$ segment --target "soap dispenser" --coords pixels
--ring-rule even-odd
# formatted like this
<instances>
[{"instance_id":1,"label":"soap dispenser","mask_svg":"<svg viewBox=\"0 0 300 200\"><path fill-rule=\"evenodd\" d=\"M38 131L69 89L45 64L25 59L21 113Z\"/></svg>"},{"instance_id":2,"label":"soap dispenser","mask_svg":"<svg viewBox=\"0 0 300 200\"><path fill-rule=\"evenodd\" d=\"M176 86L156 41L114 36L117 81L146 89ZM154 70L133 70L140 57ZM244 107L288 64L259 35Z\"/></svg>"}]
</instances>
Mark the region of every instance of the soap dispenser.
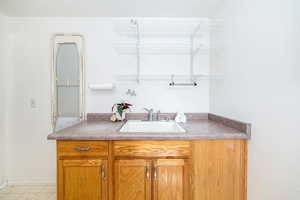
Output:
<instances>
[{"instance_id":1,"label":"soap dispenser","mask_svg":"<svg viewBox=\"0 0 300 200\"><path fill-rule=\"evenodd\" d=\"M187 122L187 118L185 114L182 112L177 112L177 114L175 118L175 121L178 123L186 123Z\"/></svg>"}]
</instances>

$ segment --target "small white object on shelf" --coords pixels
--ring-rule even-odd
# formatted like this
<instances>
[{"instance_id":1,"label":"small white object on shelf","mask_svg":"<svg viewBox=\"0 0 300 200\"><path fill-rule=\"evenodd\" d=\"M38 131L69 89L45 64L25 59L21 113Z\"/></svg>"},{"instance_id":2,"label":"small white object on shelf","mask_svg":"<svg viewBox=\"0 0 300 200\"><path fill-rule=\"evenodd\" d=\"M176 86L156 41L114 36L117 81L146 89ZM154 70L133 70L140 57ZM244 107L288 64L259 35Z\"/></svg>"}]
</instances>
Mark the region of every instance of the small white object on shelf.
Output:
<instances>
[{"instance_id":1,"label":"small white object on shelf","mask_svg":"<svg viewBox=\"0 0 300 200\"><path fill-rule=\"evenodd\" d=\"M89 87L91 90L113 90L115 88L115 84L113 83L107 83L103 84L90 84Z\"/></svg>"}]
</instances>

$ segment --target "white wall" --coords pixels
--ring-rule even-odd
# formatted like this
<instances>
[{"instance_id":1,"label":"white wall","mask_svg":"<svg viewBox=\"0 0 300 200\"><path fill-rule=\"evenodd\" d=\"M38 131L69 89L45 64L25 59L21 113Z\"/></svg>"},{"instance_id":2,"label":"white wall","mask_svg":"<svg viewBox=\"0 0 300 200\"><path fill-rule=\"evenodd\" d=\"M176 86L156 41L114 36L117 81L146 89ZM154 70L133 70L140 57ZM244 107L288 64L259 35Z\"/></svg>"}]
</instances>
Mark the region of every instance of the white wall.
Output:
<instances>
[{"instance_id":1,"label":"white wall","mask_svg":"<svg viewBox=\"0 0 300 200\"><path fill-rule=\"evenodd\" d=\"M214 46L219 47L211 52L211 72L216 73L223 73L224 77L222 80L212 80L211 89L210 112L219 114L244 121L252 122L253 128L253 136L249 143L249 172L248 176L249 184L249 200L298 200L300 196L300 184L299 180L300 174L300 136L299 132L300 112L300 61L299 52L300 48L299 7L299 2L290 0L283 1L277 0L270 1L252 0L236 1L230 0L221 5L216 18L224 20L223 31L213 32L211 39Z\"/></svg>"},{"instance_id":2,"label":"white wall","mask_svg":"<svg viewBox=\"0 0 300 200\"><path fill-rule=\"evenodd\" d=\"M7 126L6 127L7 117L7 87L8 79L7 74L8 76L7 61L6 63L8 47L7 46L7 17L3 15L0 14L0 28L1 26L0 33L0 86L0 111L1 115L0 122L0 188L4 184L6 179L5 166L6 164L5 153Z\"/></svg>"},{"instance_id":3,"label":"white wall","mask_svg":"<svg viewBox=\"0 0 300 200\"><path fill-rule=\"evenodd\" d=\"M55 181L55 147L54 142L46 140L47 135L51 132L50 123L50 82L51 44L50 39L54 33L80 33L84 35L86 40L86 71L87 83L103 83L115 81L115 75L125 73L132 73L135 68L134 57L118 55L112 44L121 38L113 31L112 19L90 18L81 19L45 18L10 18L9 23L12 42L12 57L10 61L14 72L11 99L10 131L8 137L9 154L8 163L8 178L11 183L47 183ZM159 109L163 112L175 112L179 110L190 112L207 112L209 108L209 81L201 81L198 88L189 88L169 89L168 82L162 83L143 83L139 85L118 83L115 92L92 92L87 89L87 112L110 112L111 105L125 98L135 105L134 112L141 112L144 106ZM172 65L175 73L183 70L183 68L189 69L187 56L168 56L169 65L162 56L158 59L147 57L143 66L153 67L148 71L160 73L173 74L166 69ZM128 88L137 90L137 97L128 98L125 93ZM30 108L30 99L36 99L37 108ZM206 65L203 70L207 73L209 61L208 55L206 55Z\"/></svg>"}]
</instances>

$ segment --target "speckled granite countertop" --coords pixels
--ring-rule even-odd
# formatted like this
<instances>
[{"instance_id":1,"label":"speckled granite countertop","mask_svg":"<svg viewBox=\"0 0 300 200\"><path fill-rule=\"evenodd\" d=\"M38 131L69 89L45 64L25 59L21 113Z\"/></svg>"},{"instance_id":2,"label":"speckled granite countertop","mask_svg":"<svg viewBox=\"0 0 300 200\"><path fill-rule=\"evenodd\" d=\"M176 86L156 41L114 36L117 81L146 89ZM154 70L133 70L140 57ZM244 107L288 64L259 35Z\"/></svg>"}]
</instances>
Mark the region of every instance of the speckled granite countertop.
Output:
<instances>
[{"instance_id":1,"label":"speckled granite countertop","mask_svg":"<svg viewBox=\"0 0 300 200\"><path fill-rule=\"evenodd\" d=\"M48 135L48 139L53 140L188 140L211 139L250 139L251 135L251 125L249 124L229 119L219 116L211 114L202 114L201 117L187 117L189 118L188 122L184 124L179 125L187 131L184 133L122 133L119 131L125 122L118 122L116 123L105 120L99 118L89 119L73 126Z\"/></svg>"}]
</instances>

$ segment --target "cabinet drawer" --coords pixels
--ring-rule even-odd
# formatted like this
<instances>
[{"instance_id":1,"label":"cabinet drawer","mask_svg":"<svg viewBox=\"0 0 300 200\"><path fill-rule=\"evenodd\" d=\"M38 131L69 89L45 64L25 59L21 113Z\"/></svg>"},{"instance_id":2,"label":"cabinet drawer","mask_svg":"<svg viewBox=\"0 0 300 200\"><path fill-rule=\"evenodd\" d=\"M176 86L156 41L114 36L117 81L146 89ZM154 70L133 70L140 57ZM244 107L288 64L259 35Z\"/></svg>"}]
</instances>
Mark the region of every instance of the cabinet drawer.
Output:
<instances>
[{"instance_id":1,"label":"cabinet drawer","mask_svg":"<svg viewBox=\"0 0 300 200\"><path fill-rule=\"evenodd\" d=\"M108 156L108 142L106 141L58 141L57 144L57 148L58 156Z\"/></svg>"},{"instance_id":2,"label":"cabinet drawer","mask_svg":"<svg viewBox=\"0 0 300 200\"><path fill-rule=\"evenodd\" d=\"M190 156L191 152L190 143L189 141L114 141L114 147L113 145L114 155L117 156L123 156L128 157L126 156L143 157L170 157L168 156L175 157L185 157Z\"/></svg>"}]
</instances>

